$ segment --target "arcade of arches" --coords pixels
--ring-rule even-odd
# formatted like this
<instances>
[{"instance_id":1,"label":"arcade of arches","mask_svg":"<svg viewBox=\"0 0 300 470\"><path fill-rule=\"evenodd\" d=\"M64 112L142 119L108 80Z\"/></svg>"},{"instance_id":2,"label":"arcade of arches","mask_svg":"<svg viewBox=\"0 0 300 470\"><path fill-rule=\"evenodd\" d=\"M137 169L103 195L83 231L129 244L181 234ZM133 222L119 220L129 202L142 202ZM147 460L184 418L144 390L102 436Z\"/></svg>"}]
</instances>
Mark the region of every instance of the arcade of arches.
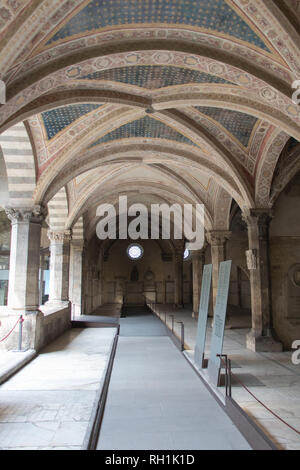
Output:
<instances>
[{"instance_id":1,"label":"arcade of arches","mask_svg":"<svg viewBox=\"0 0 300 470\"><path fill-rule=\"evenodd\" d=\"M106 303L144 304L145 295L159 304L191 305L191 315L198 311L202 267L205 262L213 262L213 289L210 309L212 314L216 294L219 262L226 259L233 261L229 300L232 312L249 316L249 330L245 346L255 351L277 351L290 349L293 340L300 339L300 108L292 99L294 81L300 79L300 0L218 0L214 1L158 0L38 0L4 0L0 9L0 78L6 83L6 103L0 106L0 313L3 332L9 329L19 314L26 312L26 342L37 350L67 328L70 315L88 314ZM144 252L141 259L130 261L126 251L131 240L99 240L96 235L96 209L100 203L117 204L120 195L128 195L128 203L205 204L205 247L184 259L185 240L138 240Z\"/></svg>"}]
</instances>

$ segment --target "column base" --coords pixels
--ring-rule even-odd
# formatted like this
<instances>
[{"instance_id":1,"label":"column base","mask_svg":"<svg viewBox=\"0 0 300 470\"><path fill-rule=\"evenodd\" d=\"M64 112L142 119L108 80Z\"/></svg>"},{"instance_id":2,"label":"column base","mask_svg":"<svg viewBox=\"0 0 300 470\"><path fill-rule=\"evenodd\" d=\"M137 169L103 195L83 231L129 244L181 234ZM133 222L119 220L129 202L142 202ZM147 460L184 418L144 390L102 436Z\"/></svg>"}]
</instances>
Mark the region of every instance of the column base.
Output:
<instances>
[{"instance_id":1,"label":"column base","mask_svg":"<svg viewBox=\"0 0 300 470\"><path fill-rule=\"evenodd\" d=\"M275 340L272 336L255 336L253 332L251 330L251 332L247 334L246 341L246 343L247 349L251 350L255 352L282 352L283 350L283 346L280 342Z\"/></svg>"}]
</instances>

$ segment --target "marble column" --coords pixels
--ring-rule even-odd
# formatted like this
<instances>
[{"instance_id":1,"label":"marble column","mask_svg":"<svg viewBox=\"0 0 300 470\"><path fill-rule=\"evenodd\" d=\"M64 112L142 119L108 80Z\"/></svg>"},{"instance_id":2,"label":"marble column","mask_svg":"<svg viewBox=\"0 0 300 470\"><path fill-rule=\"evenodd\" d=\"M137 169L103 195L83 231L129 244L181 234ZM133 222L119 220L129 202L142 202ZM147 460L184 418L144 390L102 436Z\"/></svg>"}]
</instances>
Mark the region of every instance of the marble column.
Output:
<instances>
[{"instance_id":1,"label":"marble column","mask_svg":"<svg viewBox=\"0 0 300 470\"><path fill-rule=\"evenodd\" d=\"M83 258L84 240L72 240L70 244L70 263L69 286L69 296L72 306L72 317L83 314L82 297L82 291L83 287L82 283L83 265Z\"/></svg>"},{"instance_id":2,"label":"marble column","mask_svg":"<svg viewBox=\"0 0 300 470\"><path fill-rule=\"evenodd\" d=\"M191 251L192 261L193 286L193 308L192 317L196 317L198 316L201 291L201 285L202 281L203 269L205 262L205 247L200 250L195 250Z\"/></svg>"},{"instance_id":3,"label":"marble column","mask_svg":"<svg viewBox=\"0 0 300 470\"><path fill-rule=\"evenodd\" d=\"M230 238L231 232L227 231L214 230L207 232L207 240L210 245L211 249L211 255L213 267L212 278L213 305L213 310L215 307L218 285L219 267L219 263L226 260L226 241Z\"/></svg>"},{"instance_id":4,"label":"marble column","mask_svg":"<svg viewBox=\"0 0 300 470\"><path fill-rule=\"evenodd\" d=\"M175 266L174 264L175 272L175 302L175 306L179 308L184 306L183 305L183 254L180 250L180 252L176 252L175 257Z\"/></svg>"},{"instance_id":5,"label":"marble column","mask_svg":"<svg viewBox=\"0 0 300 470\"><path fill-rule=\"evenodd\" d=\"M12 224L11 237L10 262L9 275L8 304L9 308L15 310L21 310L21 313L32 312L37 311L39 304L39 278L41 226L43 219L42 211L40 206L36 206L32 208L25 208L15 209L7 208L6 213Z\"/></svg>"},{"instance_id":6,"label":"marble column","mask_svg":"<svg viewBox=\"0 0 300 470\"><path fill-rule=\"evenodd\" d=\"M68 304L69 298L69 271L70 249L70 245L71 235L70 231L50 231L47 233L50 240L50 276L49 297L49 301L47 302L47 306L51 306L52 304L64 306Z\"/></svg>"},{"instance_id":7,"label":"marble column","mask_svg":"<svg viewBox=\"0 0 300 470\"><path fill-rule=\"evenodd\" d=\"M247 266L250 273L252 326L251 332L247 336L247 348L252 350L261 352L278 351L282 351L282 345L273 338L272 331L271 306L270 285L269 250L269 224L272 218L270 210L266 209L251 209L243 212L243 220L247 223L248 231L249 248L246 252Z\"/></svg>"}]
</instances>

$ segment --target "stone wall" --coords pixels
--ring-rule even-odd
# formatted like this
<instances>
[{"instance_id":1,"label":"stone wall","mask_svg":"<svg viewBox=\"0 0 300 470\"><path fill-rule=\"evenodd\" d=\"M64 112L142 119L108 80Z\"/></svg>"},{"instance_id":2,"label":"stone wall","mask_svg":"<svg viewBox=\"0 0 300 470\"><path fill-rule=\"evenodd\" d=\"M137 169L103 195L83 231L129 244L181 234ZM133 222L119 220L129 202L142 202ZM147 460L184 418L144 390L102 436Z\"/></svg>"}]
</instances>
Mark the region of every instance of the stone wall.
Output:
<instances>
[{"instance_id":1,"label":"stone wall","mask_svg":"<svg viewBox=\"0 0 300 470\"><path fill-rule=\"evenodd\" d=\"M174 255L165 256L159 244L153 240L138 240L144 251L143 257L139 260L133 261L128 258L126 251L131 242L127 240L119 240L111 244L110 249L102 250L96 241L92 240L85 253L84 272L84 296L85 314L89 313L100 305L107 303L119 303L123 302L131 304L140 305L144 303L144 293L154 301L154 297L158 303L174 303L175 283ZM191 303L192 293L191 260L183 262L183 297L184 303Z\"/></svg>"},{"instance_id":2,"label":"stone wall","mask_svg":"<svg viewBox=\"0 0 300 470\"><path fill-rule=\"evenodd\" d=\"M70 306L56 310L47 310L42 307L44 315L39 317L36 334L36 340L37 350L39 350L61 335L67 330L71 327L71 311Z\"/></svg>"},{"instance_id":3,"label":"stone wall","mask_svg":"<svg viewBox=\"0 0 300 470\"><path fill-rule=\"evenodd\" d=\"M270 253L272 308L273 323L277 334L285 349L290 349L293 340L300 339L300 222L299 218L300 208L300 177L296 176L279 197L274 207L274 217L270 226Z\"/></svg>"}]
</instances>

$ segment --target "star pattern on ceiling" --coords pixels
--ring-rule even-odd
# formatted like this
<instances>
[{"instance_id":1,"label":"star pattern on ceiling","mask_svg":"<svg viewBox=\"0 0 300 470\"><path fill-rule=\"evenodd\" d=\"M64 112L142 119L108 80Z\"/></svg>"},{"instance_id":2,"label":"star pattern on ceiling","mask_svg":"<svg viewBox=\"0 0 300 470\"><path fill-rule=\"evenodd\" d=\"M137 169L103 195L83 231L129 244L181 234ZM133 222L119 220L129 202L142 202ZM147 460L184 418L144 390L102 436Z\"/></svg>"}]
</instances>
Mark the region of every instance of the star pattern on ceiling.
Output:
<instances>
[{"instance_id":1,"label":"star pattern on ceiling","mask_svg":"<svg viewBox=\"0 0 300 470\"><path fill-rule=\"evenodd\" d=\"M170 86L197 83L209 83L235 85L235 84L220 77L195 70L180 67L155 65L138 65L134 66L120 67L108 70L98 71L80 78L80 80L106 80L124 83L150 89L157 89Z\"/></svg>"},{"instance_id":2,"label":"star pattern on ceiling","mask_svg":"<svg viewBox=\"0 0 300 470\"><path fill-rule=\"evenodd\" d=\"M196 144L182 134L172 128L161 122L146 115L145 117L123 125L95 141L89 148L91 148L103 143L107 143L116 140L131 138L140 138L165 139L196 146Z\"/></svg>"},{"instance_id":3,"label":"star pattern on ceiling","mask_svg":"<svg viewBox=\"0 0 300 470\"><path fill-rule=\"evenodd\" d=\"M90 104L76 104L50 110L42 113L42 118L46 132L48 140L50 140L54 137L60 132L64 129L82 116L98 108L102 105Z\"/></svg>"},{"instance_id":4,"label":"star pattern on ceiling","mask_svg":"<svg viewBox=\"0 0 300 470\"><path fill-rule=\"evenodd\" d=\"M226 109L211 107L198 107L194 107L200 112L216 121L220 124L241 143L244 147L248 146L253 130L258 120L256 117L240 112Z\"/></svg>"},{"instance_id":5,"label":"star pattern on ceiling","mask_svg":"<svg viewBox=\"0 0 300 470\"><path fill-rule=\"evenodd\" d=\"M217 0L211 1L201 0L90 0L88 4L73 16L48 40L47 45L76 36L83 35L106 27L113 26L144 24L188 25L194 27L216 32L221 34L228 35L249 43L259 48L269 52L268 48L264 42L249 25L226 0Z\"/></svg>"}]
</instances>

